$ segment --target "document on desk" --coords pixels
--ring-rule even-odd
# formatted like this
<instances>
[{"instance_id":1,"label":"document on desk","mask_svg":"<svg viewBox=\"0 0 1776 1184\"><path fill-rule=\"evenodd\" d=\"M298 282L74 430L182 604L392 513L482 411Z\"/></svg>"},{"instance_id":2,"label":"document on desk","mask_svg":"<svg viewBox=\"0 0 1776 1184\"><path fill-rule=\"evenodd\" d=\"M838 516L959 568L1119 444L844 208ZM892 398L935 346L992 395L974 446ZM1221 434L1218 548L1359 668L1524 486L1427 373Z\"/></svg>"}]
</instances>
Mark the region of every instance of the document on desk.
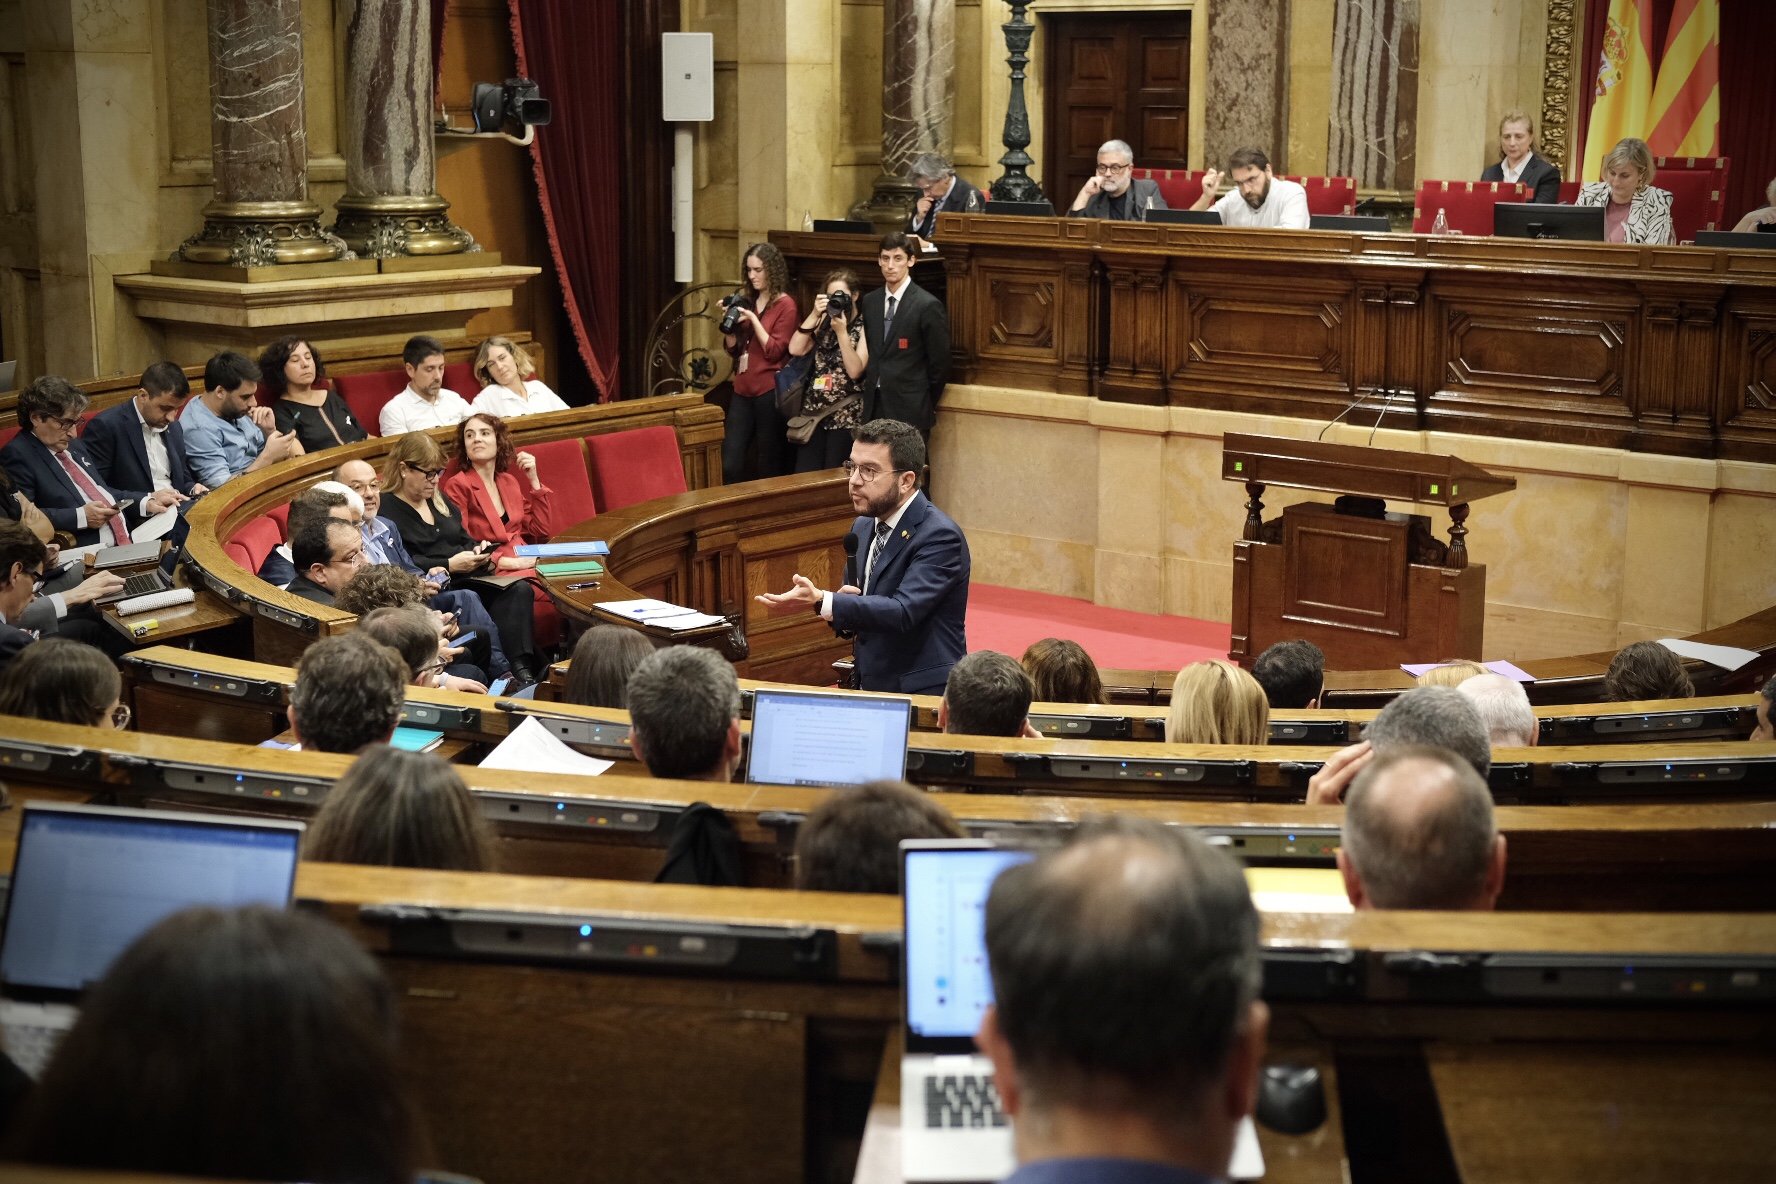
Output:
<instances>
[{"instance_id":1,"label":"document on desk","mask_svg":"<svg viewBox=\"0 0 1776 1184\"><path fill-rule=\"evenodd\" d=\"M580 753L550 733L545 726L533 718L525 718L480 764L479 768L537 773L562 773L589 776L599 775L613 767L614 762L591 757Z\"/></svg>"},{"instance_id":2,"label":"document on desk","mask_svg":"<svg viewBox=\"0 0 1776 1184\"><path fill-rule=\"evenodd\" d=\"M132 541L139 543L160 539L170 531L178 520L178 507L170 507L149 518L130 530L129 535Z\"/></svg>"},{"instance_id":3,"label":"document on desk","mask_svg":"<svg viewBox=\"0 0 1776 1184\"><path fill-rule=\"evenodd\" d=\"M629 620L652 623L662 618L684 615L696 611L689 608L654 599L635 599L622 601L610 601L599 603L597 609Z\"/></svg>"},{"instance_id":4,"label":"document on desk","mask_svg":"<svg viewBox=\"0 0 1776 1184\"><path fill-rule=\"evenodd\" d=\"M1659 644L1681 657L1703 661L1730 671L1736 671L1759 657L1756 651L1737 647L1702 643L1680 639L1660 639Z\"/></svg>"},{"instance_id":5,"label":"document on desk","mask_svg":"<svg viewBox=\"0 0 1776 1184\"><path fill-rule=\"evenodd\" d=\"M728 624L725 618L693 611L688 611L680 615L655 618L647 620L647 624L676 632Z\"/></svg>"}]
</instances>

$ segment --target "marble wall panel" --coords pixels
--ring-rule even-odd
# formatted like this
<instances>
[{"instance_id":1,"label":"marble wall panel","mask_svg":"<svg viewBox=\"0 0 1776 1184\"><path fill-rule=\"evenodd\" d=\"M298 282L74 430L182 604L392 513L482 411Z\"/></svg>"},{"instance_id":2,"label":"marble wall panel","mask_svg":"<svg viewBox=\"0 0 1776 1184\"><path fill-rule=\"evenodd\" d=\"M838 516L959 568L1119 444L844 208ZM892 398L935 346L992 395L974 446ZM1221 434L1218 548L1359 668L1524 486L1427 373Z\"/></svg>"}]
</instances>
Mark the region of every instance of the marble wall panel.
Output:
<instances>
[{"instance_id":1,"label":"marble wall panel","mask_svg":"<svg viewBox=\"0 0 1776 1184\"><path fill-rule=\"evenodd\" d=\"M927 151L948 155L952 148L951 124L954 108L955 38L954 0L884 0L883 140L881 145L883 170L899 176L914 156Z\"/></svg>"},{"instance_id":2,"label":"marble wall panel","mask_svg":"<svg viewBox=\"0 0 1776 1184\"><path fill-rule=\"evenodd\" d=\"M1334 14L1330 124L1326 165L1329 174L1353 176L1361 187L1411 188L1416 174L1420 0L1339 0Z\"/></svg>"},{"instance_id":3,"label":"marble wall panel","mask_svg":"<svg viewBox=\"0 0 1776 1184\"><path fill-rule=\"evenodd\" d=\"M1332 64L1330 52L1336 0L1290 0L1288 19L1287 149L1285 156L1291 171L1301 175L1326 175L1332 88Z\"/></svg>"},{"instance_id":4,"label":"marble wall panel","mask_svg":"<svg viewBox=\"0 0 1776 1184\"><path fill-rule=\"evenodd\" d=\"M1286 0L1215 0L1209 16L1209 95L1214 96L1206 111L1204 161L1221 169L1230 153L1240 147L1258 147L1269 155L1277 172L1296 172L1296 168L1286 160L1284 105L1287 93L1285 44L1288 22ZM1193 28L1192 37L1201 36L1201 28Z\"/></svg>"}]
</instances>

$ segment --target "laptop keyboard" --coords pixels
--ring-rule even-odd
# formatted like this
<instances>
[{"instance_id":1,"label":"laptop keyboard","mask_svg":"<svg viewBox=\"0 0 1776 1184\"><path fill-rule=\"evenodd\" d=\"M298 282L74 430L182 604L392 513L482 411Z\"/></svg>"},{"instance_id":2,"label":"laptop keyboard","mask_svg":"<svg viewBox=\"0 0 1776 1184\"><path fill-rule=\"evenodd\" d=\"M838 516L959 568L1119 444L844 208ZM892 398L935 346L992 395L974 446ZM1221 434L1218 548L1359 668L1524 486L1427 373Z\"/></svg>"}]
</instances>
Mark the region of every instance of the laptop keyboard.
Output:
<instances>
[{"instance_id":1,"label":"laptop keyboard","mask_svg":"<svg viewBox=\"0 0 1776 1184\"><path fill-rule=\"evenodd\" d=\"M153 593L169 589L171 585L160 571L156 569L126 577L122 593L124 599Z\"/></svg>"},{"instance_id":2,"label":"laptop keyboard","mask_svg":"<svg viewBox=\"0 0 1776 1184\"><path fill-rule=\"evenodd\" d=\"M928 1129L1005 1127L1008 1123L991 1075L933 1075L925 1079L925 1124Z\"/></svg>"}]
</instances>

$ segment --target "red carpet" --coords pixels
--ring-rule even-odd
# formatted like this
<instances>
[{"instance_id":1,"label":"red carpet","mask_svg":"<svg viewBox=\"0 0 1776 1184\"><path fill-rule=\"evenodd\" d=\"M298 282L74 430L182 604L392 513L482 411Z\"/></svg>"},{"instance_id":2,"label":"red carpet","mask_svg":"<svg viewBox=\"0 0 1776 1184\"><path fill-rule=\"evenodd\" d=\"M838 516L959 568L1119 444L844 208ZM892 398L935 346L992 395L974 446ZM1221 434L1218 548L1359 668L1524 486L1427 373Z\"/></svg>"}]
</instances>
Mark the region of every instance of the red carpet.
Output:
<instances>
[{"instance_id":1,"label":"red carpet","mask_svg":"<svg viewBox=\"0 0 1776 1184\"><path fill-rule=\"evenodd\" d=\"M1087 601L1054 595L975 583L971 586L967 627L970 650L998 650L1018 659L1030 643L1048 636L1078 641L1100 667L1128 669L1175 669L1206 658L1225 658L1230 641L1229 625L1177 616L1149 614L1094 605Z\"/></svg>"}]
</instances>

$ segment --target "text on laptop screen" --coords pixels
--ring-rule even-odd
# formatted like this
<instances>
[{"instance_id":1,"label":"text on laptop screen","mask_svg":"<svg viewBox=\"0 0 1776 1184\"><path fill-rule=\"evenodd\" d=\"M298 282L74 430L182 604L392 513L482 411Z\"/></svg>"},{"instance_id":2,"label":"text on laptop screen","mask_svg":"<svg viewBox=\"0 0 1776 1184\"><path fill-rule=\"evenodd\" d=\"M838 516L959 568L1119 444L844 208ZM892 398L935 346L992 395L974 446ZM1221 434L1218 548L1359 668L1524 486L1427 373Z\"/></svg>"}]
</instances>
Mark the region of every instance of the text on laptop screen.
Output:
<instances>
[{"instance_id":1,"label":"text on laptop screen","mask_svg":"<svg viewBox=\"0 0 1776 1184\"><path fill-rule=\"evenodd\" d=\"M228 908L257 903L281 908L289 902L298 854L300 829L176 821L145 814L141 817L47 812L27 812L21 833L7 912L7 929L0 950L0 981L13 986L78 991L100 978L118 954L146 930L171 913L197 904Z\"/></svg>"},{"instance_id":2,"label":"text on laptop screen","mask_svg":"<svg viewBox=\"0 0 1776 1184\"><path fill-rule=\"evenodd\" d=\"M908 733L911 719L910 701L900 698L759 690L754 695L747 781L789 785L853 785L881 779L898 779L904 776Z\"/></svg>"},{"instance_id":3,"label":"text on laptop screen","mask_svg":"<svg viewBox=\"0 0 1776 1184\"><path fill-rule=\"evenodd\" d=\"M910 1034L922 1037L973 1037L993 996L984 943L984 907L993 881L1004 868L1030 860L1032 852L1010 849L933 849L907 851L904 857L904 916L906 1020Z\"/></svg>"}]
</instances>

